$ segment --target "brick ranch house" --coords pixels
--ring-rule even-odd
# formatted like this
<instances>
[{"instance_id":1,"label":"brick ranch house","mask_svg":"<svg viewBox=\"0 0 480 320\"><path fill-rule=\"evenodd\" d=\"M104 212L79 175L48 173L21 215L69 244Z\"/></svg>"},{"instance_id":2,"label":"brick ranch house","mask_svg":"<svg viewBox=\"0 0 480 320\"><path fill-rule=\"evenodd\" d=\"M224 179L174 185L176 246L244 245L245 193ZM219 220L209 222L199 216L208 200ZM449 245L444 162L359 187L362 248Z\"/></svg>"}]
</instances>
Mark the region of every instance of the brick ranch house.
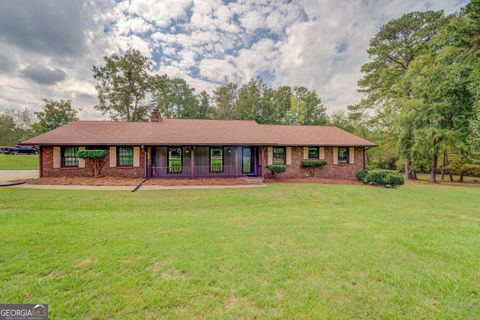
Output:
<instances>
[{"instance_id":1,"label":"brick ranch house","mask_svg":"<svg viewBox=\"0 0 480 320\"><path fill-rule=\"evenodd\" d=\"M326 163L315 176L323 178L344 179L355 179L355 173L364 168L366 148L375 146L373 143L333 126L259 125L255 121L235 120L162 119L154 115L151 122L77 121L22 142L25 145L38 145L40 149L40 177L83 176L92 176L92 167L90 161L77 158L77 151L87 149L103 149L107 151L105 162L100 174L104 176L135 177L147 179L229 177L269 177L270 173L266 166L270 164L284 164L287 170L278 177L307 177L310 171L301 167L301 160L306 159L323 159Z\"/></svg>"}]
</instances>

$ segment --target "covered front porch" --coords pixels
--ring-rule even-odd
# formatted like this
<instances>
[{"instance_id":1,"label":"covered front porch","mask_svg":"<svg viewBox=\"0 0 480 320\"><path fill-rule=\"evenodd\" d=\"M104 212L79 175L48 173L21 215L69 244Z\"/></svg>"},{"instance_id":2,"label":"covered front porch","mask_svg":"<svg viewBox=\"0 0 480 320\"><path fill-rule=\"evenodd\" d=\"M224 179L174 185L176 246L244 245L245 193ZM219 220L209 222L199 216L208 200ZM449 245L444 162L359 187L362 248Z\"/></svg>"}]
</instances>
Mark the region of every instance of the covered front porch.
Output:
<instances>
[{"instance_id":1,"label":"covered front porch","mask_svg":"<svg viewBox=\"0 0 480 320\"><path fill-rule=\"evenodd\" d=\"M146 154L146 178L170 179L179 178L207 178L253 176L262 176L263 147L255 146L173 146L148 146Z\"/></svg>"}]
</instances>

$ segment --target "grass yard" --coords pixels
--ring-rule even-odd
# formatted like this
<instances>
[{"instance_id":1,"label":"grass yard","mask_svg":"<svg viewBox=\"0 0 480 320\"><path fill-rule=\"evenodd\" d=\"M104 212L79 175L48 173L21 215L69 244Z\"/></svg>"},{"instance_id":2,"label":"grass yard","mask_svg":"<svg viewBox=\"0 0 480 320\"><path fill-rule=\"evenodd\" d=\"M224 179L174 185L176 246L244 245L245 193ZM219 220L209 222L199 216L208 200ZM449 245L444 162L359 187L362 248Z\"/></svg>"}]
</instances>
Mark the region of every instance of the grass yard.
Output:
<instances>
[{"instance_id":1,"label":"grass yard","mask_svg":"<svg viewBox=\"0 0 480 320\"><path fill-rule=\"evenodd\" d=\"M250 318L323 319L478 319L480 315L480 187L442 186L415 184L395 189L351 185L283 184L260 188L121 192L117 191L39 190L0 188L0 302L5 303L48 303L51 319L118 319L199 318L218 319Z\"/></svg>"},{"instance_id":2,"label":"grass yard","mask_svg":"<svg viewBox=\"0 0 480 320\"><path fill-rule=\"evenodd\" d=\"M430 174L426 173L417 173L417 178L422 181L430 181ZM466 176L464 176L464 182L471 182L480 181L480 177ZM450 182L448 174L445 174L444 180L441 179L441 174L437 174L437 182L441 182L448 183ZM453 181L459 183L460 178L458 175L453 175Z\"/></svg>"},{"instance_id":3,"label":"grass yard","mask_svg":"<svg viewBox=\"0 0 480 320\"><path fill-rule=\"evenodd\" d=\"M38 155L10 155L0 154L0 170L33 170L38 169L39 162Z\"/></svg>"}]
</instances>

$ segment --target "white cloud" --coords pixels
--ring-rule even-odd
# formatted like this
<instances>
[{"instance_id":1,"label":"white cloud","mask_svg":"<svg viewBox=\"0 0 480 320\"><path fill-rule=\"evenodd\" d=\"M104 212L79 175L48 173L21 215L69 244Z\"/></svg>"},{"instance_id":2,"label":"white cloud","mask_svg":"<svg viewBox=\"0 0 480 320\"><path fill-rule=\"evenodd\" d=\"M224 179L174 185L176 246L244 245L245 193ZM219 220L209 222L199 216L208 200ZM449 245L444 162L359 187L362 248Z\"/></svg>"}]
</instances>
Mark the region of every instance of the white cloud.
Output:
<instances>
[{"instance_id":1,"label":"white cloud","mask_svg":"<svg viewBox=\"0 0 480 320\"><path fill-rule=\"evenodd\" d=\"M264 39L255 43L251 48L247 49L242 49L236 59L236 61L238 68L246 79L254 78L259 72L271 69L275 70L277 66L276 67L276 62L278 55L278 49L275 44L273 40L269 39Z\"/></svg>"},{"instance_id":2,"label":"white cloud","mask_svg":"<svg viewBox=\"0 0 480 320\"><path fill-rule=\"evenodd\" d=\"M116 39L119 46L123 51L125 51L129 49L134 49L138 50L144 55L150 57L151 55L149 44L145 39L143 39L136 35L132 35L128 36L118 36Z\"/></svg>"},{"instance_id":3,"label":"white cloud","mask_svg":"<svg viewBox=\"0 0 480 320\"><path fill-rule=\"evenodd\" d=\"M154 27L152 25L142 18L138 17L130 18L121 14L117 17L117 22L118 32L121 34L127 35L132 32L135 33L145 33L151 31Z\"/></svg>"},{"instance_id":4,"label":"white cloud","mask_svg":"<svg viewBox=\"0 0 480 320\"><path fill-rule=\"evenodd\" d=\"M167 26L174 20L180 18L185 15L187 8L191 5L192 1L188 0L165 0L159 1L137 0L131 0L127 10L129 13L141 16L147 20L154 22L157 25L163 27Z\"/></svg>"},{"instance_id":5,"label":"white cloud","mask_svg":"<svg viewBox=\"0 0 480 320\"><path fill-rule=\"evenodd\" d=\"M233 74L236 70L234 66L230 63L226 61L218 59L203 59L199 64L200 74L208 80L215 82L220 82L225 75L229 75Z\"/></svg>"}]
</instances>

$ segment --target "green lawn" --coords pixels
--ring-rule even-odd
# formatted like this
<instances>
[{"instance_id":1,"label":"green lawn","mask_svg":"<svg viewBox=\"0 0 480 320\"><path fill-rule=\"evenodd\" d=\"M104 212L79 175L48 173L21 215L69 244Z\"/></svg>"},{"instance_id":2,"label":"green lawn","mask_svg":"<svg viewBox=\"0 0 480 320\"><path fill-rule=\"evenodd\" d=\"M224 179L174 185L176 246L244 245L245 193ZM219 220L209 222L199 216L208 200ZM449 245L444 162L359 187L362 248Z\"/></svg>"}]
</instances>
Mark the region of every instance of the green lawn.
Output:
<instances>
[{"instance_id":1,"label":"green lawn","mask_svg":"<svg viewBox=\"0 0 480 320\"><path fill-rule=\"evenodd\" d=\"M39 160L37 155L10 155L0 154L0 170L33 170L38 169Z\"/></svg>"},{"instance_id":2,"label":"green lawn","mask_svg":"<svg viewBox=\"0 0 480 320\"><path fill-rule=\"evenodd\" d=\"M125 192L121 191L37 190L0 188L0 302L5 303L48 303L51 319L119 319L197 318L218 319L252 318L317 319L478 319L480 312L480 187L438 186L416 184L394 189L364 186L283 184L260 188L151 191Z\"/></svg>"}]
</instances>

